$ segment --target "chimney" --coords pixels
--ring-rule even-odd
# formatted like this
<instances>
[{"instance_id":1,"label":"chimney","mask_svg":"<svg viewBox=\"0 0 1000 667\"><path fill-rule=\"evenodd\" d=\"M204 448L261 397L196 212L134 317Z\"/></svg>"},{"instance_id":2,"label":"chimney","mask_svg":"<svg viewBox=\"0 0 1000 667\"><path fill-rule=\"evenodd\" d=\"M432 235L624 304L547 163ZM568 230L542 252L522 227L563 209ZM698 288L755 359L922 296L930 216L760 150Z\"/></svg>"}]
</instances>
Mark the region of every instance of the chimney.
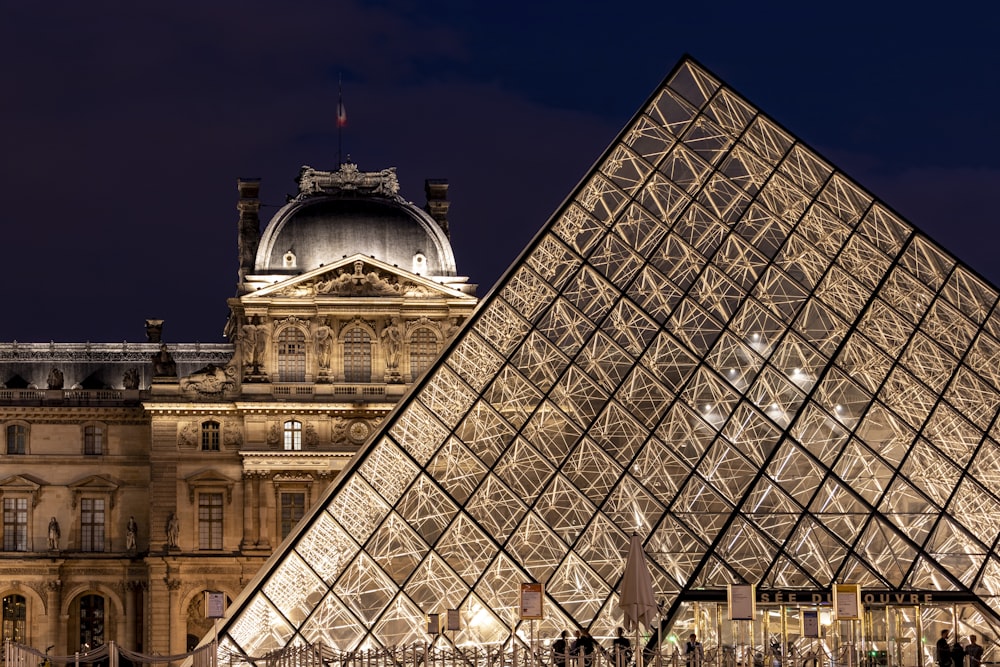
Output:
<instances>
[{"instance_id":1,"label":"chimney","mask_svg":"<svg viewBox=\"0 0 1000 667\"><path fill-rule=\"evenodd\" d=\"M157 343L161 342L162 336L162 331L164 320L160 319L146 319L145 324L147 341L153 343Z\"/></svg>"},{"instance_id":2,"label":"chimney","mask_svg":"<svg viewBox=\"0 0 1000 667\"><path fill-rule=\"evenodd\" d=\"M447 198L448 192L448 183L447 179L425 179L425 191L427 199L425 209L438 224L445 233L446 237L450 239L450 233L448 223L448 214L450 203Z\"/></svg>"},{"instance_id":3,"label":"chimney","mask_svg":"<svg viewBox=\"0 0 1000 667\"><path fill-rule=\"evenodd\" d=\"M237 183L240 198L236 207L239 213L238 232L238 242L239 264L238 278L241 286L247 275L253 272L256 254L260 238L259 211L260 203L259 199L260 179L238 179Z\"/></svg>"}]
</instances>

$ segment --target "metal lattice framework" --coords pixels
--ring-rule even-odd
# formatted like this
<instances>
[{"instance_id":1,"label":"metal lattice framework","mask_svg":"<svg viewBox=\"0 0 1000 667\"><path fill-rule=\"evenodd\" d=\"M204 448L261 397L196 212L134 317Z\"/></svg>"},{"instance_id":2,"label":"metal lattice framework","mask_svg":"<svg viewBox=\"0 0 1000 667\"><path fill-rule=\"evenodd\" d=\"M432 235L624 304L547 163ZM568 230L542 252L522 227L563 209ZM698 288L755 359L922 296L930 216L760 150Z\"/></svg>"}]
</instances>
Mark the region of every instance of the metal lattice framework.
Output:
<instances>
[{"instance_id":1,"label":"metal lattice framework","mask_svg":"<svg viewBox=\"0 0 1000 667\"><path fill-rule=\"evenodd\" d=\"M220 631L225 650L250 655L319 641L342 650L422 641L425 615L458 608L464 621L455 642L502 642L516 629L519 583L543 581L548 609L542 633L580 624L606 636L619 621L616 592L632 530L644 535L655 587L669 609L676 609L687 591L741 580L778 587L822 588L843 580L878 589L954 591L977 595L986 620L1000 612L1000 448L996 418L1000 400L1000 316L995 311L997 291L693 61L683 60L494 290L440 360L233 607Z\"/></svg>"}]
</instances>

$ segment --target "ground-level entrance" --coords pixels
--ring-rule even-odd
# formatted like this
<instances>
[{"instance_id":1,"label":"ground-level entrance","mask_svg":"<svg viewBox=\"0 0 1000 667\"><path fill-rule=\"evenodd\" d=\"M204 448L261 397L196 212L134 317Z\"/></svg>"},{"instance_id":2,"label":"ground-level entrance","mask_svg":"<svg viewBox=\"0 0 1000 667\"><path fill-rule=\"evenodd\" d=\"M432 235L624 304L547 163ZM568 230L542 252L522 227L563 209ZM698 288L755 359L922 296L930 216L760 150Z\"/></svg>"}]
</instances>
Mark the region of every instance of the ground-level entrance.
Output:
<instances>
[{"instance_id":1,"label":"ground-level entrance","mask_svg":"<svg viewBox=\"0 0 1000 667\"><path fill-rule=\"evenodd\" d=\"M725 592L713 591L699 591L696 599L684 601L665 629L663 649L675 655L677 664L695 667L930 667L935 664L935 645L943 630L949 630L949 641L967 645L972 634L985 649L984 662L996 661L1000 623L992 613L979 607L973 597L951 593L923 592L863 591L857 620L837 620L830 595L823 591L756 591L756 607L750 620L731 620ZM701 659L688 660L685 647L692 632L701 644Z\"/></svg>"}]
</instances>

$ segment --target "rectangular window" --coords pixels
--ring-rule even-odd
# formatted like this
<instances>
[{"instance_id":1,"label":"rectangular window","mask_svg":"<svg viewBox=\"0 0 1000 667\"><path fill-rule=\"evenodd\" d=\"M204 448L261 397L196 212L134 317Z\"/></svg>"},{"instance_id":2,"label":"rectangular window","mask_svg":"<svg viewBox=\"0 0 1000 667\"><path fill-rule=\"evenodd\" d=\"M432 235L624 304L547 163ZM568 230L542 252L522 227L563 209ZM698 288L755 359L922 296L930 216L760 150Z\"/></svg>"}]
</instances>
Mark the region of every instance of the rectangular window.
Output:
<instances>
[{"instance_id":1,"label":"rectangular window","mask_svg":"<svg viewBox=\"0 0 1000 667\"><path fill-rule=\"evenodd\" d=\"M284 539L303 516L305 508L305 493L301 492L281 493L281 538Z\"/></svg>"},{"instance_id":2,"label":"rectangular window","mask_svg":"<svg viewBox=\"0 0 1000 667\"><path fill-rule=\"evenodd\" d=\"M14 424L7 426L6 433L6 452L8 455L15 454L26 454L27 436L27 429L24 425Z\"/></svg>"},{"instance_id":3,"label":"rectangular window","mask_svg":"<svg viewBox=\"0 0 1000 667\"><path fill-rule=\"evenodd\" d=\"M209 421L202 424L202 442L201 447L203 451L220 451L220 426L218 422L213 421Z\"/></svg>"},{"instance_id":4,"label":"rectangular window","mask_svg":"<svg viewBox=\"0 0 1000 667\"><path fill-rule=\"evenodd\" d=\"M81 550L88 552L103 552L105 548L105 500L82 498L81 503Z\"/></svg>"},{"instance_id":5,"label":"rectangular window","mask_svg":"<svg viewBox=\"0 0 1000 667\"><path fill-rule=\"evenodd\" d=\"M209 550L222 549L223 527L223 493L199 493L199 548Z\"/></svg>"},{"instance_id":6,"label":"rectangular window","mask_svg":"<svg viewBox=\"0 0 1000 667\"><path fill-rule=\"evenodd\" d=\"M103 455L103 443L104 435L103 428L99 426L87 426L84 430L84 454L89 455Z\"/></svg>"},{"instance_id":7,"label":"rectangular window","mask_svg":"<svg viewBox=\"0 0 1000 667\"><path fill-rule=\"evenodd\" d=\"M5 498L3 502L4 515L3 519L4 527L3 547L4 551L28 551L27 537L28 515L28 498Z\"/></svg>"}]
</instances>

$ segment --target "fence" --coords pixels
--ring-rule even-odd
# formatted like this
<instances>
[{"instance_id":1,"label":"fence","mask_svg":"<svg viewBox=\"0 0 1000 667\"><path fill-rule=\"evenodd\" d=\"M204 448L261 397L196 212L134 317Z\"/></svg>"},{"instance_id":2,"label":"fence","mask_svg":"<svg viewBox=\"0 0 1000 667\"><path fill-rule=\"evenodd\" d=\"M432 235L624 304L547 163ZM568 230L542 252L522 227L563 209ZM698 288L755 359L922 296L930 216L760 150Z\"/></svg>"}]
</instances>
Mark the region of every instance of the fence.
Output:
<instances>
[{"instance_id":1,"label":"fence","mask_svg":"<svg viewBox=\"0 0 1000 667\"><path fill-rule=\"evenodd\" d=\"M60 656L41 652L33 648L7 641L4 646L4 655L5 667L154 667L158 665L179 664L183 661L190 660L191 667L217 667L215 661L216 653L212 650L214 645L207 645L189 653L170 655L151 655L134 652L116 645L114 641L89 651Z\"/></svg>"},{"instance_id":2,"label":"fence","mask_svg":"<svg viewBox=\"0 0 1000 667\"><path fill-rule=\"evenodd\" d=\"M119 647L113 641L94 650L66 656L53 656L30 647L7 641L4 648L5 667L153 667L159 666L212 667L636 667L634 656L611 652L599 647L591 654L555 653L548 649L533 651L520 643L464 647L437 647L425 643L406 646L348 651L338 651L321 645L289 647L259 656L249 656L222 648L216 652L212 643L189 653L170 655L151 655L138 653ZM669 655L645 653L643 667L679 667L677 654Z\"/></svg>"}]
</instances>

